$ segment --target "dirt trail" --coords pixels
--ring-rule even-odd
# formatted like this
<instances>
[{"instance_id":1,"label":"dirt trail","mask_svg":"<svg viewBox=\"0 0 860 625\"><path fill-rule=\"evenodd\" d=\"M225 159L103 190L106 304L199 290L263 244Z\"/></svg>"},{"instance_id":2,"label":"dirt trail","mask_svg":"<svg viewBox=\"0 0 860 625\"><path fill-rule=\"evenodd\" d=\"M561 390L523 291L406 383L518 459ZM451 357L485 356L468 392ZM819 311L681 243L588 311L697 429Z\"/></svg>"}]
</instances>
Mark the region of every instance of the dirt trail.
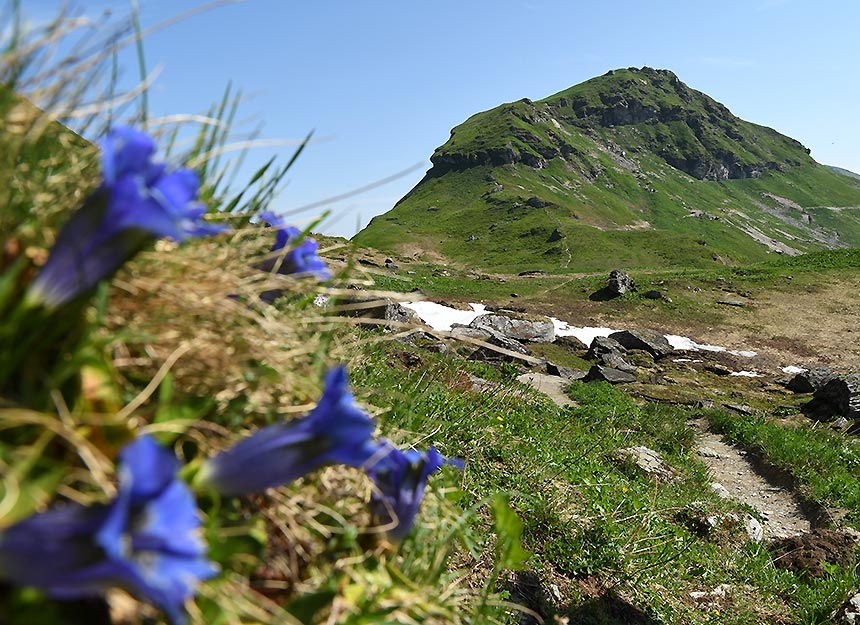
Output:
<instances>
[{"instance_id":1,"label":"dirt trail","mask_svg":"<svg viewBox=\"0 0 860 625\"><path fill-rule=\"evenodd\" d=\"M569 382L561 377L532 372L520 375L517 379L521 382L529 385L550 397L558 406L575 406L578 405L565 394L564 388Z\"/></svg>"},{"instance_id":2,"label":"dirt trail","mask_svg":"<svg viewBox=\"0 0 860 625\"><path fill-rule=\"evenodd\" d=\"M756 510L761 517L765 540L791 536L812 531L811 524L800 503L791 491L766 479L759 471L743 451L726 443L720 435L704 430L706 424L696 421L691 424L703 431L699 437L699 457L709 468L714 480L725 488L730 499L746 504Z\"/></svg>"},{"instance_id":3,"label":"dirt trail","mask_svg":"<svg viewBox=\"0 0 860 625\"><path fill-rule=\"evenodd\" d=\"M697 420L689 423L700 432L698 439L698 453L701 459L710 470L713 480L724 488L729 498L749 506L757 512L761 520L765 541L811 532L812 525L800 502L793 493L791 489L768 480L757 468L744 451L725 442L721 436L709 431L707 421ZM564 394L565 381L559 377L536 373L527 373L519 376L518 380L533 387L547 395L560 406L577 405Z\"/></svg>"}]
</instances>

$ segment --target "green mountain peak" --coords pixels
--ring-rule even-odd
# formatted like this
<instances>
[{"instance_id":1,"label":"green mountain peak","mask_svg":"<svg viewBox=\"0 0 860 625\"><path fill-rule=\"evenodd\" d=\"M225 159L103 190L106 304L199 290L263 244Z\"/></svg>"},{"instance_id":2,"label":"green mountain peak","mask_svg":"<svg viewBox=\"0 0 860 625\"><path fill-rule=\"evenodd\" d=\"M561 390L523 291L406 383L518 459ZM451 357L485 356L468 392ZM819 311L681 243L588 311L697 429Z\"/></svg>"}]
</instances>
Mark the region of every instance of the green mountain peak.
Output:
<instances>
[{"instance_id":1,"label":"green mountain peak","mask_svg":"<svg viewBox=\"0 0 860 625\"><path fill-rule=\"evenodd\" d=\"M688 87L673 72L645 67L614 70L541 100L521 99L475 115L453 129L447 142L434 152L427 176L388 213L375 219L354 240L389 251L428 250L461 264L510 271L533 267L559 271L607 269L617 265L632 267L693 267L760 260L774 252L794 254L815 249L860 245L860 222L856 211L832 209L860 206L860 183L816 163L802 144L769 128L745 121L705 94Z\"/></svg>"}]
</instances>

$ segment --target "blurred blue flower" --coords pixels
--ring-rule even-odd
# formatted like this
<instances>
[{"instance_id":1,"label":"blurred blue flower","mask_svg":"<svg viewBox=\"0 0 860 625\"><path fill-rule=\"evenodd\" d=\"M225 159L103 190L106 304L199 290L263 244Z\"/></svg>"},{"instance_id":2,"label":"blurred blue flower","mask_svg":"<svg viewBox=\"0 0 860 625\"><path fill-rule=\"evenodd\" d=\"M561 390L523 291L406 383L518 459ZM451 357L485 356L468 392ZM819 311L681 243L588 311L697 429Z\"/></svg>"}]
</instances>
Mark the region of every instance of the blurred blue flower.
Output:
<instances>
[{"instance_id":1,"label":"blurred blue flower","mask_svg":"<svg viewBox=\"0 0 860 625\"><path fill-rule=\"evenodd\" d=\"M332 369L326 376L324 392L316 407L304 417L268 426L258 431L206 462L198 476L198 480L223 495L231 496L247 494L288 483L320 467L336 463L361 468L373 454L376 447L371 441L374 425L372 418L354 403L354 399L349 390L346 370L343 366Z\"/></svg>"},{"instance_id":2,"label":"blurred blue flower","mask_svg":"<svg viewBox=\"0 0 860 625\"><path fill-rule=\"evenodd\" d=\"M454 459L445 459L432 445L425 454L414 450L402 451L387 441L382 440L375 455L379 460L368 469L368 474L376 485L372 498L372 505L374 512L385 525L391 524L392 528L388 530L388 536L395 540L401 540L408 535L414 524L429 476L444 465L449 464L463 469L462 461Z\"/></svg>"},{"instance_id":3,"label":"blurred blue flower","mask_svg":"<svg viewBox=\"0 0 860 625\"><path fill-rule=\"evenodd\" d=\"M283 259L279 256L265 262L263 269L267 271L275 270L279 273L284 274L312 275L323 282L332 278L332 272L318 254L318 245L313 239L303 238L283 255ZM265 211L260 215L261 219L276 229L276 240L270 252L279 252L288 246L294 244L301 234L300 230L293 226L288 226L281 217L270 211Z\"/></svg>"},{"instance_id":4,"label":"blurred blue flower","mask_svg":"<svg viewBox=\"0 0 860 625\"><path fill-rule=\"evenodd\" d=\"M212 577L218 569L205 558L205 545L198 534L200 523L195 501L187 486L175 478L179 462L170 451L161 447L149 436L144 436L127 445L120 454L120 483L117 498L108 504L87 507L73 503L29 517L0 533L0 578L17 585L34 586L57 598L68 599L99 594L110 587L122 587L137 597L161 607L173 623L185 622L184 601L193 596L198 581Z\"/></svg>"},{"instance_id":5,"label":"blurred blue flower","mask_svg":"<svg viewBox=\"0 0 860 625\"><path fill-rule=\"evenodd\" d=\"M198 201L199 183L197 175L189 169L168 170L165 164L152 162L155 146L153 140L145 133L126 127L112 128L102 145L103 182L61 229L47 262L31 285L30 297L35 302L50 308L57 308L91 289L101 280L108 278L124 263L156 238L164 237L179 241L192 237L205 236L223 232L227 226L203 222L206 207Z\"/></svg>"}]
</instances>

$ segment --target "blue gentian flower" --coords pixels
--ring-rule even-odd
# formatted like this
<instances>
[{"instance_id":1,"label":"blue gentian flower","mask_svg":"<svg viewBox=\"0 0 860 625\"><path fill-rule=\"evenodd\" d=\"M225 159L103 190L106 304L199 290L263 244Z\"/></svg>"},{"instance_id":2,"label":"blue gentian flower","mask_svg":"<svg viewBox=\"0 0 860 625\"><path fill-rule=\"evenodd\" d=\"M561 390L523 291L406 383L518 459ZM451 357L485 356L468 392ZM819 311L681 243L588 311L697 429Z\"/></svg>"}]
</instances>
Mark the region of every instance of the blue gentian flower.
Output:
<instances>
[{"instance_id":1,"label":"blue gentian flower","mask_svg":"<svg viewBox=\"0 0 860 625\"><path fill-rule=\"evenodd\" d=\"M195 501L187 486L175 477L179 462L170 451L160 446L149 436L143 436L126 446L120 454L120 483L118 496L111 503L87 507L73 503L29 517L0 533L0 578L17 585L34 586L57 598L70 599L99 594L111 587L124 588L139 599L150 602L162 609L175 624L185 622L184 601L193 596L198 581L212 577L218 569L205 558L205 545L199 536L200 521Z\"/></svg>"},{"instance_id":2,"label":"blue gentian flower","mask_svg":"<svg viewBox=\"0 0 860 625\"><path fill-rule=\"evenodd\" d=\"M279 274L312 275L323 282L332 278L332 272L318 254L318 245L313 239L303 238L284 254L283 258L272 258L264 264L264 270L269 271L276 269ZM260 215L261 219L276 229L276 240L271 249L271 253L283 251L288 245L293 245L302 233L298 228L286 225L281 217L270 211L265 211Z\"/></svg>"},{"instance_id":3,"label":"blue gentian flower","mask_svg":"<svg viewBox=\"0 0 860 625\"><path fill-rule=\"evenodd\" d=\"M225 226L203 222L206 207L198 201L199 183L197 175L189 169L168 170L165 164L152 162L156 144L145 133L126 127L112 128L102 145L103 182L61 229L47 262L30 287L30 300L50 308L56 308L87 292L100 281L110 277L124 263L154 240L163 237L183 242L187 238L216 234L225 230Z\"/></svg>"},{"instance_id":4,"label":"blue gentian flower","mask_svg":"<svg viewBox=\"0 0 860 625\"><path fill-rule=\"evenodd\" d=\"M206 462L198 475L199 483L210 487L220 494L230 496L249 494L288 483L326 465L339 464L361 468L373 454L376 446L371 443L374 424L370 416L356 405L348 387L347 373L345 367L337 367L327 373L322 397L315 408L307 415L290 421L270 425L258 431Z\"/></svg>"},{"instance_id":5,"label":"blue gentian flower","mask_svg":"<svg viewBox=\"0 0 860 625\"><path fill-rule=\"evenodd\" d=\"M381 519L383 524L392 526L387 535L394 540L401 540L408 535L414 524L429 476L446 464L463 468L462 460L446 459L432 446L424 454L414 450L402 451L383 439L379 445L376 457L381 458L367 470L376 487L372 496L372 506L375 514Z\"/></svg>"}]
</instances>

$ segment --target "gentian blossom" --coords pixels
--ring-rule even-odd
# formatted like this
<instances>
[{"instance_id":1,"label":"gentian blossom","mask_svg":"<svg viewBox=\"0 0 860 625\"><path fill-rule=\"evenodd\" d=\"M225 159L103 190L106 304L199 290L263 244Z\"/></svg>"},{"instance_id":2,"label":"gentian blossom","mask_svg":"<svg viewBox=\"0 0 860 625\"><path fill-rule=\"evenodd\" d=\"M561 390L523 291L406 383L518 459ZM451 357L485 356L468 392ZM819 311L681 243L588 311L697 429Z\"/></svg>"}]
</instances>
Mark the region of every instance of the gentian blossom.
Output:
<instances>
[{"instance_id":1,"label":"gentian blossom","mask_svg":"<svg viewBox=\"0 0 860 625\"><path fill-rule=\"evenodd\" d=\"M0 579L16 585L34 586L59 599L70 599L96 595L112 587L120 587L142 600L150 602L162 609L175 624L185 622L184 601L193 596L198 581L212 577L218 569L205 558L205 545L198 534L200 526L195 500L187 486L175 477L179 462L170 451L160 446L149 436L143 436L126 446L120 454L120 479L118 496L111 503L87 507L79 504L67 504L30 517L0 532Z\"/></svg>"},{"instance_id":2,"label":"gentian blossom","mask_svg":"<svg viewBox=\"0 0 860 625\"><path fill-rule=\"evenodd\" d=\"M303 238L281 257L273 258L267 261L262 268L267 271L276 270L281 274L312 275L323 282L332 278L332 272L318 254L318 246L315 240L308 238ZM259 216L276 230L276 239L271 249L271 253L280 252L297 241L302 233L297 227L286 225L281 217L270 211L266 211Z\"/></svg>"},{"instance_id":3,"label":"gentian blossom","mask_svg":"<svg viewBox=\"0 0 860 625\"><path fill-rule=\"evenodd\" d=\"M307 415L288 422L277 423L263 428L206 462L198 475L198 483L208 486L223 495L231 496L249 494L288 483L326 465L339 464L361 468L376 451L371 439L375 424L370 416L355 404L353 396L349 391L346 369L342 366L332 369L326 376L323 394L316 407Z\"/></svg>"},{"instance_id":4,"label":"gentian blossom","mask_svg":"<svg viewBox=\"0 0 860 625\"><path fill-rule=\"evenodd\" d=\"M375 514L382 519L383 523L394 525L388 532L388 536L395 540L401 540L408 535L414 524L429 476L444 465L449 464L463 469L462 461L454 459L445 459L432 445L425 454L412 449L404 452L383 439L375 456L381 458L368 469L368 474L376 485L372 498L372 504Z\"/></svg>"},{"instance_id":5,"label":"gentian blossom","mask_svg":"<svg viewBox=\"0 0 860 625\"><path fill-rule=\"evenodd\" d=\"M47 262L31 285L29 296L33 302L54 309L91 290L99 281L108 278L128 260L157 238L165 237L181 242L188 238L216 234L225 230L226 226L204 223L205 206L198 201L199 181L195 172L184 168L168 171L166 164L151 161L156 145L148 135L128 127L113 127L102 144L103 181L100 186L71 217L60 231Z\"/></svg>"}]
</instances>

